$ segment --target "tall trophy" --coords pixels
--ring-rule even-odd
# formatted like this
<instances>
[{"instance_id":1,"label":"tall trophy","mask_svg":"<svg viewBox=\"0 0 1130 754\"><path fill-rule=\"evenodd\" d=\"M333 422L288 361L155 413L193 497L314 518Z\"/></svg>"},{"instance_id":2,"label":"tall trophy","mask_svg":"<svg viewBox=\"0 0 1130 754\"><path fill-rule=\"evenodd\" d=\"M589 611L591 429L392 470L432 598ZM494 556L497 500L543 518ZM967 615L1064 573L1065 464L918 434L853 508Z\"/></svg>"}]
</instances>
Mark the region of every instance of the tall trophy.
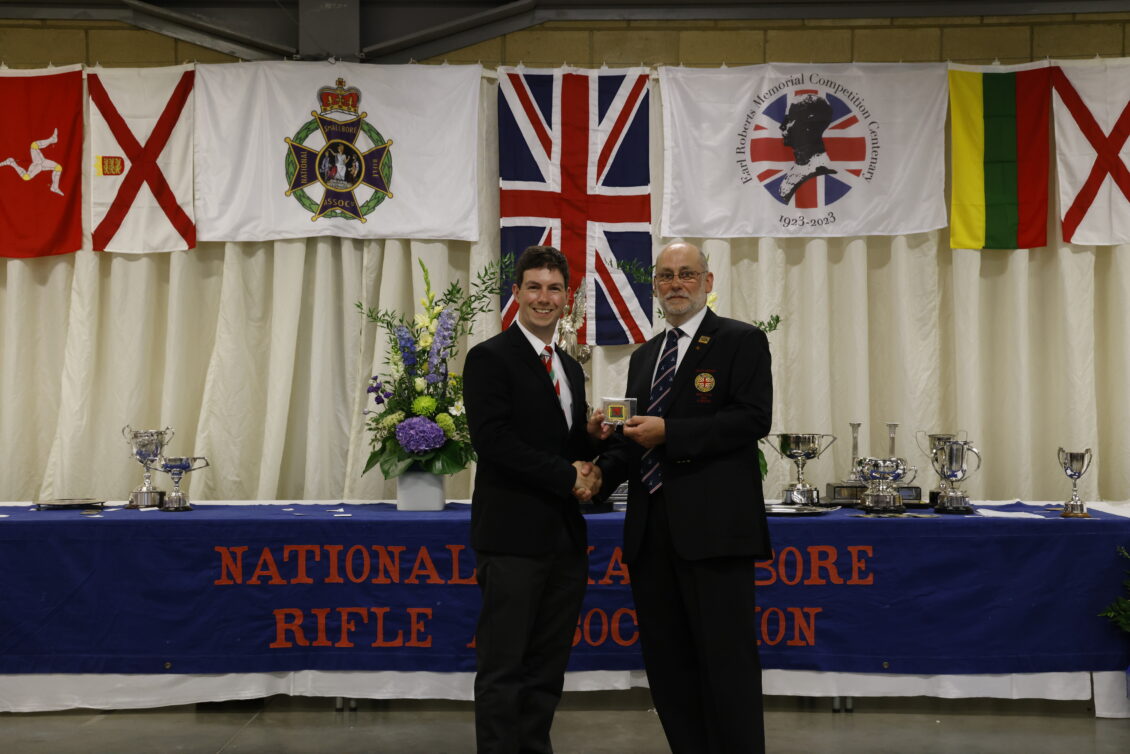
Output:
<instances>
[{"instance_id":1,"label":"tall trophy","mask_svg":"<svg viewBox=\"0 0 1130 754\"><path fill-rule=\"evenodd\" d=\"M131 449L131 454L144 468L143 483L130 494L126 508L144 508L159 507L164 503L165 492L154 487L152 483L152 471L154 462L162 456L165 446L171 441L175 431L168 427L162 430L134 430L129 424L122 428L123 437Z\"/></svg>"},{"instance_id":2,"label":"tall trophy","mask_svg":"<svg viewBox=\"0 0 1130 754\"><path fill-rule=\"evenodd\" d=\"M846 479L838 482L828 482L827 487L827 496L832 504L839 505L858 505L867 486L859 476L858 464L859 456L859 430L862 425L862 422L849 422L852 435L851 458L850 470Z\"/></svg>"},{"instance_id":3,"label":"tall trophy","mask_svg":"<svg viewBox=\"0 0 1130 754\"><path fill-rule=\"evenodd\" d=\"M1085 502L1080 498L1077 489L1078 479L1082 477L1090 467L1093 456L1090 448L1080 452L1065 451L1061 446L1058 450L1059 462L1066 476L1072 480L1072 496L1065 504L1061 517L1074 518L1087 518L1091 517L1087 511Z\"/></svg>"},{"instance_id":4,"label":"tall trophy","mask_svg":"<svg viewBox=\"0 0 1130 754\"><path fill-rule=\"evenodd\" d=\"M768 438L763 439L784 458L790 459L796 464L797 472L796 482L787 485L782 492L782 503L788 505L820 505L820 498L818 489L804 480L804 467L807 461L817 459L837 438L830 434L811 434L781 433L774 436L779 440L777 445L768 442ZM830 438L826 444L821 447L823 438Z\"/></svg>"},{"instance_id":5,"label":"tall trophy","mask_svg":"<svg viewBox=\"0 0 1130 754\"><path fill-rule=\"evenodd\" d=\"M931 460L932 466L941 478L944 488L940 488L934 502L934 510L938 513L967 514L974 513L968 495L957 488L957 484L965 479L971 471L979 470L982 460L979 451L968 441L951 439L939 444L934 451ZM976 458L977 466L971 470L967 467L970 454Z\"/></svg>"},{"instance_id":6,"label":"tall trophy","mask_svg":"<svg viewBox=\"0 0 1130 754\"><path fill-rule=\"evenodd\" d=\"M916 443L925 456L933 462L936 451L946 443L957 439L958 435L949 433L940 433L930 434L920 431L915 434ZM929 491L929 502L931 506L936 505L938 496L950 490L950 483L941 472L938 472L941 477L938 488Z\"/></svg>"},{"instance_id":7,"label":"tall trophy","mask_svg":"<svg viewBox=\"0 0 1130 754\"><path fill-rule=\"evenodd\" d=\"M157 468L161 471L169 474L173 483L173 490L167 495L159 509L169 512L193 511L186 494L181 491L180 486L183 476L189 472L201 469L210 465L206 457L162 457Z\"/></svg>"}]
</instances>

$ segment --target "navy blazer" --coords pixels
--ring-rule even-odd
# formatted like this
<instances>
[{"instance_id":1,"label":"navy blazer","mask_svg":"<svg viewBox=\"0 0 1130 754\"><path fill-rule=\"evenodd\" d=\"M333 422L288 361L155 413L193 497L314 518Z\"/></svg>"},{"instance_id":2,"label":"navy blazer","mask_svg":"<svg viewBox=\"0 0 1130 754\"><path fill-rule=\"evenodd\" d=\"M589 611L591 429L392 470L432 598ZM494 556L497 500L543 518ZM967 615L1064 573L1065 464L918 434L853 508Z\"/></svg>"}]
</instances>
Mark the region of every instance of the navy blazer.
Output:
<instances>
[{"instance_id":1,"label":"navy blazer","mask_svg":"<svg viewBox=\"0 0 1130 754\"><path fill-rule=\"evenodd\" d=\"M563 525L579 550L586 547L585 525L578 502L572 495L576 474L572 461L592 459L596 452L586 433L586 407L584 375L579 363L557 348L573 398L571 430L568 426L558 398L543 363L522 331L515 325L469 350L464 371L464 397L472 443L478 457L471 512L471 543L474 549L497 553L534 556L553 552Z\"/></svg>"},{"instance_id":2,"label":"navy blazer","mask_svg":"<svg viewBox=\"0 0 1130 754\"><path fill-rule=\"evenodd\" d=\"M770 355L766 334L752 325L719 316L708 310L676 373L665 416L666 440L659 448L664 495L667 502L674 548L680 557L690 560L732 556L769 557L770 547L758 457L758 442L771 428L773 394ZM645 529L650 495L640 480L639 461L643 447L620 436L613 437L598 462L604 474L603 496L626 478L630 481L625 528L624 555L629 564L639 552ZM660 332L630 356L626 396L636 398L638 413L644 413L649 403L651 380L666 335Z\"/></svg>"}]
</instances>

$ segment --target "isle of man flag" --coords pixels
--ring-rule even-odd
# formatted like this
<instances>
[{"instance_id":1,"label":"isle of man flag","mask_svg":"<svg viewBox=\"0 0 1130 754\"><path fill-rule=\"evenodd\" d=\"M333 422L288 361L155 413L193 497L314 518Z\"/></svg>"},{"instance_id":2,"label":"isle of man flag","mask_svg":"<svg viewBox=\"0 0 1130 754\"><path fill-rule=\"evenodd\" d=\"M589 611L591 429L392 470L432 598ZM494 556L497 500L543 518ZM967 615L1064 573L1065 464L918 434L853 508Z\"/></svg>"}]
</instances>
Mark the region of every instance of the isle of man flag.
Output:
<instances>
[{"instance_id":1,"label":"isle of man flag","mask_svg":"<svg viewBox=\"0 0 1130 754\"><path fill-rule=\"evenodd\" d=\"M89 98L92 165L91 192L91 233L93 250L122 252L160 252L193 248L197 242L193 213L193 107L194 65L161 68L90 69L87 76Z\"/></svg>"},{"instance_id":2,"label":"isle of man flag","mask_svg":"<svg viewBox=\"0 0 1130 754\"><path fill-rule=\"evenodd\" d=\"M81 192L83 133L81 65L60 68L29 70L0 70L0 102L4 102L4 115L0 119L0 256L28 258L75 252L82 246L82 201Z\"/></svg>"},{"instance_id":3,"label":"isle of man flag","mask_svg":"<svg viewBox=\"0 0 1130 754\"><path fill-rule=\"evenodd\" d=\"M1130 58L1069 61L1053 61L1052 75L1059 204L1064 242L1107 246L1130 242L1130 105Z\"/></svg>"}]
</instances>

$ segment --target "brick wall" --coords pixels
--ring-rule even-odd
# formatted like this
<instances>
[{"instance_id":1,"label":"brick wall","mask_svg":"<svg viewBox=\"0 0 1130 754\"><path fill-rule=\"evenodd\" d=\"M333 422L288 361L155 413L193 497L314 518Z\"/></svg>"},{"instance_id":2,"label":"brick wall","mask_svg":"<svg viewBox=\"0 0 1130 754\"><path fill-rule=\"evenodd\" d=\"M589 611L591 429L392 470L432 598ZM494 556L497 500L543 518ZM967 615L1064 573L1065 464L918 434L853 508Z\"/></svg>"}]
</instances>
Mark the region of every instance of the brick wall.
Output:
<instances>
[{"instance_id":1,"label":"brick wall","mask_svg":"<svg viewBox=\"0 0 1130 754\"><path fill-rule=\"evenodd\" d=\"M0 61L12 68L41 68L50 64L58 66L80 63L113 67L166 66L190 62L214 63L236 61L235 57L118 22L89 20L68 21L0 20Z\"/></svg>"},{"instance_id":2,"label":"brick wall","mask_svg":"<svg viewBox=\"0 0 1130 754\"><path fill-rule=\"evenodd\" d=\"M932 61L950 60L969 63L1020 62L1044 58L1130 57L1130 12L1110 13L912 18L680 21L554 21L437 56L426 62L481 62L489 67L522 62L529 66L550 67L568 63L576 66L682 64L693 66L741 65L767 62ZM229 62L234 57L117 22L85 21L0 20L0 61L16 69L80 63L110 66L158 66L190 62Z\"/></svg>"},{"instance_id":3,"label":"brick wall","mask_svg":"<svg viewBox=\"0 0 1130 754\"><path fill-rule=\"evenodd\" d=\"M1016 63L1049 57L1058 58L1117 57L1130 56L1130 12L1017 16L969 16L959 17L719 21L568 21L550 22L432 58L456 63L481 62L488 66L523 64L534 67L550 67L568 63L576 66L682 64L693 66L743 65L768 62L933 61L949 60L967 63Z\"/></svg>"}]
</instances>

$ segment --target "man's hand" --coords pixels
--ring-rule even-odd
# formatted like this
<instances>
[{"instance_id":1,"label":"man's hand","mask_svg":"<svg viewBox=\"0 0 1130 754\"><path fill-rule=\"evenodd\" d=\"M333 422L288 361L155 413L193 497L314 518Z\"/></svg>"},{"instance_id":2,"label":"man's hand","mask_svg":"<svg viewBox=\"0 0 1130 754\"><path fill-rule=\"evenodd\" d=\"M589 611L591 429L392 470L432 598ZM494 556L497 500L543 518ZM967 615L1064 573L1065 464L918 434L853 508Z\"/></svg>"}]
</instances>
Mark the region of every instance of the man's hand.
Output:
<instances>
[{"instance_id":1,"label":"man's hand","mask_svg":"<svg viewBox=\"0 0 1130 754\"><path fill-rule=\"evenodd\" d=\"M595 440L600 441L607 439L613 432L615 428L614 425L604 423L605 415L601 409L594 410L587 423L587 431L590 437Z\"/></svg>"},{"instance_id":2,"label":"man's hand","mask_svg":"<svg viewBox=\"0 0 1130 754\"><path fill-rule=\"evenodd\" d=\"M624 426L624 436L649 449L665 443L665 421L662 417L645 415L637 415L627 420Z\"/></svg>"},{"instance_id":3,"label":"man's hand","mask_svg":"<svg viewBox=\"0 0 1130 754\"><path fill-rule=\"evenodd\" d=\"M574 496L581 502L587 502L600 491L602 480L602 473L599 467L587 461L576 461L572 464L576 469L576 479L573 489Z\"/></svg>"}]
</instances>

